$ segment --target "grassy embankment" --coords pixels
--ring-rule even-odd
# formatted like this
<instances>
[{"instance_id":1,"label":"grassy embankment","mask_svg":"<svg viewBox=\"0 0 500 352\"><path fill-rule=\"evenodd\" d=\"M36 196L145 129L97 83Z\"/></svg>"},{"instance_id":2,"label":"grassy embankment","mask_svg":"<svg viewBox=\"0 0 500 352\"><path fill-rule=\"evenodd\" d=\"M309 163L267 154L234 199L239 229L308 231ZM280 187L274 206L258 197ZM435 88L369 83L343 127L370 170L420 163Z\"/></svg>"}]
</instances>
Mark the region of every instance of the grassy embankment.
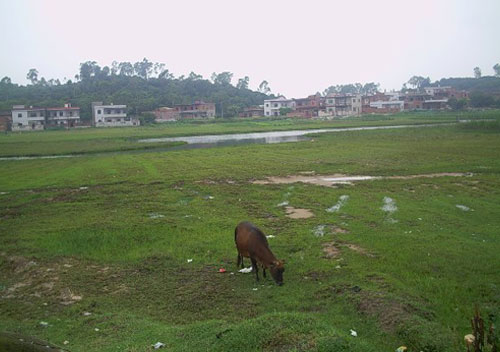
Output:
<instances>
[{"instance_id":1,"label":"grassy embankment","mask_svg":"<svg viewBox=\"0 0 500 352\"><path fill-rule=\"evenodd\" d=\"M405 113L385 116L379 115L356 117L331 121L262 118L250 119L231 119L211 121L191 121L136 127L112 128L98 128L63 130L51 130L35 132L11 132L0 134L0 157L80 154L149 149L160 149L183 143L136 143L139 138L166 137L171 137L187 135L222 134L245 132L255 132L277 130L327 128L405 124L412 124L454 122L457 118L456 113L442 112L438 113L426 112L419 113ZM459 118L470 119L482 119L498 116L498 112L492 111L475 112L462 112Z\"/></svg>"},{"instance_id":2,"label":"grassy embankment","mask_svg":"<svg viewBox=\"0 0 500 352\"><path fill-rule=\"evenodd\" d=\"M454 126L420 129L347 132L318 135L313 141L272 145L250 145L199 150L83 157L76 159L2 161L0 207L0 329L34 335L60 345L67 339L70 351L146 351L157 341L164 342L169 350L252 350L391 351L404 344L412 351L460 351L464 334L469 333L474 304L478 304L484 316L498 314L499 300L500 157L500 135L480 128L469 130ZM235 273L234 225L242 219L252 220L268 234L277 236L268 241L278 257L286 260L285 285L279 288L266 279L257 285L252 275ZM251 180L276 175L289 175L308 171L320 174L385 175L405 175L447 172L473 172L472 176L369 181L333 188L302 184L284 185L256 185ZM310 209L315 216L308 219L290 219L278 204L286 200L294 207ZM390 217L382 209L384 196L393 198L398 209ZM344 194L350 198L338 212L326 212ZM319 225L326 225L323 237L313 235ZM325 247L338 252L336 257L325 258ZM219 267L227 268L228 273L218 274ZM460 210L456 205L468 206L469 211ZM356 330L358 337L350 336L350 329ZM41 320L50 324L42 328Z\"/></svg>"}]
</instances>

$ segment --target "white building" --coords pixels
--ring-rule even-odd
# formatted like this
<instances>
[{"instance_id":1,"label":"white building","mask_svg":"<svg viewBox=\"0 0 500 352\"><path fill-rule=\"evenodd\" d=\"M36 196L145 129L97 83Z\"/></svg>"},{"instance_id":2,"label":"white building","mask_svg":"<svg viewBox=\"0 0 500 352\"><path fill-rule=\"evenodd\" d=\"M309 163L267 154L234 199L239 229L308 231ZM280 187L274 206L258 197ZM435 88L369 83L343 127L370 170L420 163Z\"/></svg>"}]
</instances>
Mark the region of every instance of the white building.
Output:
<instances>
[{"instance_id":1,"label":"white building","mask_svg":"<svg viewBox=\"0 0 500 352\"><path fill-rule=\"evenodd\" d=\"M69 103L64 105L64 107L46 108L46 126L52 126L75 127L80 121L80 108L76 107L72 107Z\"/></svg>"},{"instance_id":2,"label":"white building","mask_svg":"<svg viewBox=\"0 0 500 352\"><path fill-rule=\"evenodd\" d=\"M325 109L324 109L327 114L333 116L345 117L346 116L359 116L362 112L362 108L361 95L351 94L329 94L325 99L325 104L324 102Z\"/></svg>"},{"instance_id":3,"label":"white building","mask_svg":"<svg viewBox=\"0 0 500 352\"><path fill-rule=\"evenodd\" d=\"M92 119L94 126L99 127L108 127L131 126L139 126L139 122L136 118L127 117L127 111L126 113L127 105L105 105L101 102L92 102Z\"/></svg>"},{"instance_id":4,"label":"white building","mask_svg":"<svg viewBox=\"0 0 500 352\"><path fill-rule=\"evenodd\" d=\"M379 100L377 101L373 101L369 103L369 106L373 108L380 109L388 109L402 111L404 110L404 101L400 100L393 100L385 101Z\"/></svg>"},{"instance_id":5,"label":"white building","mask_svg":"<svg viewBox=\"0 0 500 352\"><path fill-rule=\"evenodd\" d=\"M21 131L40 130L44 130L45 120L45 108L40 108L26 107L23 105L15 105L12 109L12 131Z\"/></svg>"},{"instance_id":6,"label":"white building","mask_svg":"<svg viewBox=\"0 0 500 352\"><path fill-rule=\"evenodd\" d=\"M292 99L287 99L283 97L280 97L276 99L264 100L264 115L267 116L279 116L280 114L280 109L283 108L289 108L293 110L295 110L295 101Z\"/></svg>"}]
</instances>

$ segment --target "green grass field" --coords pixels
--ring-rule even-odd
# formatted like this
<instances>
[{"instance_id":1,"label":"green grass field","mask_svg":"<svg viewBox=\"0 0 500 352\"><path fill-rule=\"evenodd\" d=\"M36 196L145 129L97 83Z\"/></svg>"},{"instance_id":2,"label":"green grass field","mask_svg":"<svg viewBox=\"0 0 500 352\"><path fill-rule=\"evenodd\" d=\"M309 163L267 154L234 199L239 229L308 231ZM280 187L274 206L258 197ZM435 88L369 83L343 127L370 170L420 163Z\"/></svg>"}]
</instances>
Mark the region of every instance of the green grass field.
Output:
<instances>
[{"instance_id":1,"label":"green grass field","mask_svg":"<svg viewBox=\"0 0 500 352\"><path fill-rule=\"evenodd\" d=\"M167 350L184 351L228 350L247 351L393 351L403 344L413 351L466 351L462 336L471 333L470 322L477 304L486 322L497 319L500 305L500 216L500 134L495 124L474 123L466 126L444 126L415 129L361 131L321 134L306 142L263 145L249 145L180 151L91 155L75 158L0 161L0 330L36 336L73 351L148 351L155 342L164 342ZM108 150L146 136L217 133L371 124L417 123L455 120L452 114L424 116L418 114L371 121L313 122L288 120L190 124L130 129L64 131L0 136L1 155L54 154L56 142L73 152ZM251 220L267 234L272 251L286 261L285 284L279 288L269 279L256 283L253 275L237 273L234 227L241 220ZM300 183L265 185L252 182L271 176L311 174L337 174L382 176L444 173L471 173L466 176L378 180L328 187ZM291 219L280 204L285 201L295 208L309 209L315 216L305 219ZM382 210L385 196L393 199L397 208L391 215ZM345 196L349 198L337 213L325 211ZM499 112L484 112L469 117L497 117ZM96 139L103 142L96 150L91 147ZM325 231L323 236L316 235L319 226Z\"/></svg>"}]
</instances>

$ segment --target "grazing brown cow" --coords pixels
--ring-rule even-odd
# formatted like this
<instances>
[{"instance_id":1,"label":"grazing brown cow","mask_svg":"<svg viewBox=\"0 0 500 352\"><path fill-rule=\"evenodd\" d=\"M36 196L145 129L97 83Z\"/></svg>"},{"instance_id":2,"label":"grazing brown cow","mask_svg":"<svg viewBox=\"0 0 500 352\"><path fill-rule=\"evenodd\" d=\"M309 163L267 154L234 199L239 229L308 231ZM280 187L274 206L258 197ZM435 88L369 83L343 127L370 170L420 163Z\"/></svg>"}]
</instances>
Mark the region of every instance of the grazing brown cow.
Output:
<instances>
[{"instance_id":1,"label":"grazing brown cow","mask_svg":"<svg viewBox=\"0 0 500 352\"><path fill-rule=\"evenodd\" d=\"M243 267L243 257L249 257L252 263L252 268L256 275L256 280L259 281L258 270L258 264L262 265L264 278L266 275L266 269L269 269L274 280L280 287L283 283L284 261L275 259L276 258L269 248L267 239L263 232L254 225L249 222L240 222L235 229L235 241L238 252L237 265Z\"/></svg>"}]
</instances>

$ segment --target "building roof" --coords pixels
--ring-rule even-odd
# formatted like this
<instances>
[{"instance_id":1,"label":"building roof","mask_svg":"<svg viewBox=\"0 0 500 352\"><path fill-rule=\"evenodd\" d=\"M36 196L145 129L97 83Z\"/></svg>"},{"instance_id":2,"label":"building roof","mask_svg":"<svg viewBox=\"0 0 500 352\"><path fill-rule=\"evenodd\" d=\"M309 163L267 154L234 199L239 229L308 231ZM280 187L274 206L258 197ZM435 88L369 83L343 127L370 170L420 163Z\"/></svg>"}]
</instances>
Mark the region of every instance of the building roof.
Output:
<instances>
[{"instance_id":1,"label":"building roof","mask_svg":"<svg viewBox=\"0 0 500 352\"><path fill-rule=\"evenodd\" d=\"M16 105L14 106L13 106L12 110L23 110L34 111L45 110L45 108L37 107L31 107L33 106L27 107L23 105Z\"/></svg>"},{"instance_id":2,"label":"building roof","mask_svg":"<svg viewBox=\"0 0 500 352\"><path fill-rule=\"evenodd\" d=\"M78 110L81 108L77 107L53 107L51 108L46 108L46 110L51 110L49 111L56 110Z\"/></svg>"}]
</instances>

